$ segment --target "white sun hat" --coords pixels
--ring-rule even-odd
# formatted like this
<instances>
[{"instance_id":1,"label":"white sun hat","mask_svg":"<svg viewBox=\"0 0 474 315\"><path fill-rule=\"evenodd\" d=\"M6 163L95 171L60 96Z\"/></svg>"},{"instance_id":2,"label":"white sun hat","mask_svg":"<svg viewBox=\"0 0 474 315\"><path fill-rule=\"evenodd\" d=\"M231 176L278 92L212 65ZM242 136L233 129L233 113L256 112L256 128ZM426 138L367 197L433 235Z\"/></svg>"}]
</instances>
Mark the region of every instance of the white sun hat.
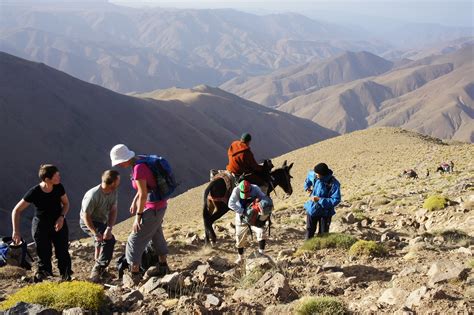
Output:
<instances>
[{"instance_id":1,"label":"white sun hat","mask_svg":"<svg viewBox=\"0 0 474 315\"><path fill-rule=\"evenodd\" d=\"M111 149L110 153L111 163L112 161L112 166L115 166L121 163L125 162L129 160L135 156L135 152L130 150L129 150L127 146L123 144L117 144Z\"/></svg>"}]
</instances>

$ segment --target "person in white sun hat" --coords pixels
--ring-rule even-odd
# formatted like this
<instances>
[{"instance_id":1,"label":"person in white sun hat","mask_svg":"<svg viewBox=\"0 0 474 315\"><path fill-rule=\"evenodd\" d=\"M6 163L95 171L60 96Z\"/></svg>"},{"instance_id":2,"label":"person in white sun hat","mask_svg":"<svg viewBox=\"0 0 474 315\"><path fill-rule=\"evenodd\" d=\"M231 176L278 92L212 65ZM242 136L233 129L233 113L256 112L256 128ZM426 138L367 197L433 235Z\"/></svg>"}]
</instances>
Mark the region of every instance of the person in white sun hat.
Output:
<instances>
[{"instance_id":1,"label":"person in white sun hat","mask_svg":"<svg viewBox=\"0 0 474 315\"><path fill-rule=\"evenodd\" d=\"M138 282L140 278L140 267L142 255L148 243L152 240L152 245L159 258L159 263L157 267L157 275L163 275L169 272L167 261L168 247L163 233L162 224L167 206L167 198L157 198L154 193L160 183L158 182L153 166L157 159L165 160L156 156L147 156L137 155L124 144L117 144L111 149L110 154L112 166L118 166L124 168L132 167L132 174L131 178L133 187L137 192L130 206L130 213L135 216L132 231L127 240L125 255L127 262L130 266L130 270L133 278Z\"/></svg>"}]
</instances>

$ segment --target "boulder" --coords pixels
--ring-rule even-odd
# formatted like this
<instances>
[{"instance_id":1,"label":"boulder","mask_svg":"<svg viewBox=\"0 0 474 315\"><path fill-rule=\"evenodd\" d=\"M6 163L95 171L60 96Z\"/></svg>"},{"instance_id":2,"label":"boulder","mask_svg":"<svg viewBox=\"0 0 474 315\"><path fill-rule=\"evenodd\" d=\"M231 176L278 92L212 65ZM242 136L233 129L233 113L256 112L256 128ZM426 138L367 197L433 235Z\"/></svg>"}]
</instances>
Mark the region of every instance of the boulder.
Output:
<instances>
[{"instance_id":1,"label":"boulder","mask_svg":"<svg viewBox=\"0 0 474 315\"><path fill-rule=\"evenodd\" d=\"M433 286L440 283L456 279L464 278L467 274L468 269L461 264L448 261L439 261L432 264L427 274L429 278L429 285Z\"/></svg>"},{"instance_id":2,"label":"boulder","mask_svg":"<svg viewBox=\"0 0 474 315\"><path fill-rule=\"evenodd\" d=\"M405 306L411 308L414 306L418 306L421 302L422 298L425 297L428 291L428 288L425 286L423 286L411 292L407 298L405 302Z\"/></svg>"},{"instance_id":3,"label":"boulder","mask_svg":"<svg viewBox=\"0 0 474 315\"><path fill-rule=\"evenodd\" d=\"M210 258L206 261L209 263L210 267L217 271L222 272L224 272L232 268L234 266L226 259L218 256L214 256Z\"/></svg>"},{"instance_id":4,"label":"boulder","mask_svg":"<svg viewBox=\"0 0 474 315\"><path fill-rule=\"evenodd\" d=\"M200 282L205 282L206 278L209 276L210 272L210 265L208 264L198 265L197 267L193 274Z\"/></svg>"},{"instance_id":5,"label":"boulder","mask_svg":"<svg viewBox=\"0 0 474 315\"><path fill-rule=\"evenodd\" d=\"M152 292L160 286L160 278L156 277L152 277L139 289L142 294L148 294Z\"/></svg>"},{"instance_id":6,"label":"boulder","mask_svg":"<svg viewBox=\"0 0 474 315\"><path fill-rule=\"evenodd\" d=\"M7 310L6 309L5 315L27 314L53 315L57 315L61 314L61 313L54 309L45 307L41 305L36 304L32 304L23 302L19 302L11 308Z\"/></svg>"},{"instance_id":7,"label":"boulder","mask_svg":"<svg viewBox=\"0 0 474 315\"><path fill-rule=\"evenodd\" d=\"M379 303L391 305L401 305L406 299L409 294L407 291L399 288L391 288L384 291L378 300Z\"/></svg>"},{"instance_id":8,"label":"boulder","mask_svg":"<svg viewBox=\"0 0 474 315\"><path fill-rule=\"evenodd\" d=\"M182 288L183 284L183 277L177 272L174 273L165 275L164 277L160 279L160 286L168 289L172 291L178 291L181 286Z\"/></svg>"},{"instance_id":9,"label":"boulder","mask_svg":"<svg viewBox=\"0 0 474 315\"><path fill-rule=\"evenodd\" d=\"M262 292L267 292L278 300L283 301L291 297L292 291L286 278L283 274L279 273L272 274L271 272L267 272L255 285L258 290Z\"/></svg>"},{"instance_id":10,"label":"boulder","mask_svg":"<svg viewBox=\"0 0 474 315\"><path fill-rule=\"evenodd\" d=\"M126 302L133 303L135 303L144 299L144 297L142 293L138 290L134 290L122 296L122 300Z\"/></svg>"},{"instance_id":11,"label":"boulder","mask_svg":"<svg viewBox=\"0 0 474 315\"><path fill-rule=\"evenodd\" d=\"M274 263L269 257L265 256L261 256L256 258L250 259L248 259L246 265L246 270L247 272L251 272L257 268L265 271L273 268L276 267Z\"/></svg>"}]
</instances>

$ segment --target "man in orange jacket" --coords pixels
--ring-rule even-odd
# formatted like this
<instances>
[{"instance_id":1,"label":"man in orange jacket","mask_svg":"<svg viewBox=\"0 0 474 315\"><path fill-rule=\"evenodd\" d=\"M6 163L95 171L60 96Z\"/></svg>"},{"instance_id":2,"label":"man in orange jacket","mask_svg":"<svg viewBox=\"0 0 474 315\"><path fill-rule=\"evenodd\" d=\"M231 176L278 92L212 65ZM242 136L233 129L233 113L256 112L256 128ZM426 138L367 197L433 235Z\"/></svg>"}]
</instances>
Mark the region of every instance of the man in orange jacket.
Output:
<instances>
[{"instance_id":1,"label":"man in orange jacket","mask_svg":"<svg viewBox=\"0 0 474 315\"><path fill-rule=\"evenodd\" d=\"M233 141L228 150L228 154L229 162L226 169L232 173L237 177L241 176L243 174L253 174L247 178L250 182L259 186L266 185L265 181L261 178L263 174L264 170L263 166L259 165L256 161L253 154L250 149L251 135L248 133L244 133L239 140Z\"/></svg>"}]
</instances>

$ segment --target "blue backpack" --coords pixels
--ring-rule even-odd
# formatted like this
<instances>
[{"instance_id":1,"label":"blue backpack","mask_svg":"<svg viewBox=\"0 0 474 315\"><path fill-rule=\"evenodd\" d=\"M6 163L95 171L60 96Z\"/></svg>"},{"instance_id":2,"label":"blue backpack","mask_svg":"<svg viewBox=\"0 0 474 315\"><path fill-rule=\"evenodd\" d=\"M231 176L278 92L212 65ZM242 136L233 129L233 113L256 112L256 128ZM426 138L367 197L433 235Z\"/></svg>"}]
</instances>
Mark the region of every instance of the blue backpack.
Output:
<instances>
[{"instance_id":1,"label":"blue backpack","mask_svg":"<svg viewBox=\"0 0 474 315\"><path fill-rule=\"evenodd\" d=\"M155 178L157 183L156 188L147 187L149 188L148 196L148 201L152 202L161 200L168 199L176 189L178 185L174 176L171 166L165 158L155 155L139 155L136 163L138 164L145 163L149 168L152 172Z\"/></svg>"}]
</instances>

